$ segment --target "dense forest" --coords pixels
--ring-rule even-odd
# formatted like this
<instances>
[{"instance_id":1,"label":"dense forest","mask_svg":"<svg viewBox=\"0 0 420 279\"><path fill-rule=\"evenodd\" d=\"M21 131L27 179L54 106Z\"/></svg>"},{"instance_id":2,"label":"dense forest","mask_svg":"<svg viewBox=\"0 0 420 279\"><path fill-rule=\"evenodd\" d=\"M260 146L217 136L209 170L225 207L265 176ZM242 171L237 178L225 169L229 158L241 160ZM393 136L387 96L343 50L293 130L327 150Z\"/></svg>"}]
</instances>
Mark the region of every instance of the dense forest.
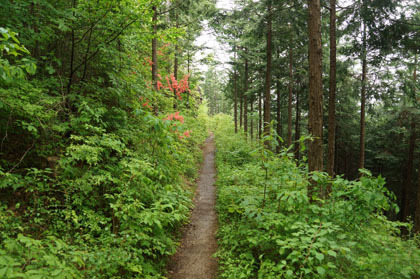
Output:
<instances>
[{"instance_id":1,"label":"dense forest","mask_svg":"<svg viewBox=\"0 0 420 279\"><path fill-rule=\"evenodd\" d=\"M210 98L210 113L224 112L234 114L235 131L243 131L252 142L270 134L270 130L281 138L277 147L272 146L278 153L282 147L290 148L297 162L308 159L309 170L326 171L331 177L338 176L354 180L360 177L359 169L369 169L375 175L381 175L386 178L387 188L395 194L400 211L397 215L390 213L389 217L395 220L412 221L417 217L414 230L420 232L420 158L420 90L417 76L420 45L420 5L418 1L391 1L386 0L364 1L308 1L316 7L306 5L305 1L245 1L236 1L236 8L218 13L214 22L219 38L230 46L232 53L228 83L218 87L218 98ZM311 134L313 140L307 141L309 151L302 154L299 142Z\"/></svg>"},{"instance_id":2,"label":"dense forest","mask_svg":"<svg viewBox=\"0 0 420 279\"><path fill-rule=\"evenodd\" d=\"M417 76L420 45L420 3L416 0L231 0L3 0L0 6L0 278L192 278L250 278L420 278L420 85ZM214 198L216 205L207 203L218 216L217 240L218 246L213 257L218 263L211 273L202 268L202 276L172 274L173 258L191 228L195 230L194 209ZM220 42L228 47L229 68L223 71L205 46L199 46L196 41L205 28L211 28ZM203 198L200 177L203 173L215 178L216 195ZM207 156L214 156L216 175L207 169ZM217 151L207 148L214 139ZM197 252L192 259L205 255Z\"/></svg>"}]
</instances>

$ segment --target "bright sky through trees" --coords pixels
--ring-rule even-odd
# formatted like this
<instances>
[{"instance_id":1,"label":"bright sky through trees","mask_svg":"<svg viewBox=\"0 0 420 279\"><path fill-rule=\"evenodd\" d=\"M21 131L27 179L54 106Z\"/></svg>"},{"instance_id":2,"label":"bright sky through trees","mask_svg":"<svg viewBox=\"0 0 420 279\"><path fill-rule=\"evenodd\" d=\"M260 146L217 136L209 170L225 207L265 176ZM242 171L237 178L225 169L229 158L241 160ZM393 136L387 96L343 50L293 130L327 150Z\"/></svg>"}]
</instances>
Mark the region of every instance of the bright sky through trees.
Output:
<instances>
[{"instance_id":1,"label":"bright sky through trees","mask_svg":"<svg viewBox=\"0 0 420 279\"><path fill-rule=\"evenodd\" d=\"M198 46L202 46L206 48L197 54L194 60L198 61L204 58L209 55L213 55L216 61L217 68L221 69L225 69L231 67L226 63L230 61L230 57L229 49L228 45L222 43L217 40L213 30L210 29L206 22L206 26L199 37L196 39L195 44ZM232 9L234 6L234 0L218 0L216 6L217 8L222 9ZM204 63L197 63L199 70L205 72L209 66Z\"/></svg>"}]
</instances>

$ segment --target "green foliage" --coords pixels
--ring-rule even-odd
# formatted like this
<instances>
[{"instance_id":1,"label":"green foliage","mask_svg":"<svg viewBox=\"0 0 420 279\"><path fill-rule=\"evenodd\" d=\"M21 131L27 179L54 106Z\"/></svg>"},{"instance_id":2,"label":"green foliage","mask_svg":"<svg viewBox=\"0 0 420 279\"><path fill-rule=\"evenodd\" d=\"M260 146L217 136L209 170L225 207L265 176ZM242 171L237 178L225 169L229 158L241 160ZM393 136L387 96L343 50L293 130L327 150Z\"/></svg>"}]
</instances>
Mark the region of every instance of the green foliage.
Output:
<instances>
[{"instance_id":1,"label":"green foliage","mask_svg":"<svg viewBox=\"0 0 420 279\"><path fill-rule=\"evenodd\" d=\"M197 77L192 77L188 93L182 93L182 101L150 87L151 72L147 63L151 47L153 4L162 12L170 10L169 3L162 1L59 1L42 0L38 1L1 1L0 6L0 191L0 278L163 278L166 259L176 251L178 228L185 223L192 205L192 184L196 177L201 153L199 146L207 136L205 108L199 104L196 89ZM183 39L185 48L191 44L200 29L201 15L188 39L183 27L173 28L165 15L159 17L159 75L170 76L173 59L171 43ZM198 16L198 11L188 14L192 8L184 5L179 17L189 14L189 21ZM164 120L168 113L175 113L175 106L183 122ZM178 76L187 75L187 66L180 58Z\"/></svg>"},{"instance_id":2,"label":"green foliage","mask_svg":"<svg viewBox=\"0 0 420 279\"><path fill-rule=\"evenodd\" d=\"M261 152L254 152L254 156L249 155L255 147L246 142L242 135L234 134L230 118L219 114L214 120L217 149L216 160L218 175L218 209L220 226L218 234L220 250L217 254L221 264L221 278L411 278L419 275L420 251L416 246L415 240L401 240L398 235L401 223L389 221L381 213L393 207L393 197L384 186L386 181L381 177L374 177L366 170L362 170L364 175L357 181L349 181L339 177L332 179L325 173L316 172L308 175L306 166L302 164L298 166L287 149L278 154L264 153L265 166L261 166L262 158ZM307 194L309 176L321 189L331 185L333 190L328 199L313 197L315 202L310 203Z\"/></svg>"}]
</instances>

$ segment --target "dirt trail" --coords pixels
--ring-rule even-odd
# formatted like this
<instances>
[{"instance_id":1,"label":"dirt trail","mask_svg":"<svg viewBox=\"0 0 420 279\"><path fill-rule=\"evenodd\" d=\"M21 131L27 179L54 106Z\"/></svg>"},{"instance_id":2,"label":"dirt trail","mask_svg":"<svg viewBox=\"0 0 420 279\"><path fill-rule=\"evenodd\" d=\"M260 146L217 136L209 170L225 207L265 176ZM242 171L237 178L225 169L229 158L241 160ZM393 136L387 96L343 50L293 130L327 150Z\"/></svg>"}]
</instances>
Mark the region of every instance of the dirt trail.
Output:
<instances>
[{"instance_id":1,"label":"dirt trail","mask_svg":"<svg viewBox=\"0 0 420 279\"><path fill-rule=\"evenodd\" d=\"M174 279L212 279L216 277L217 271L217 260L212 257L212 254L216 252L217 246L215 235L217 224L217 217L215 211L215 189L214 185L216 172L215 168L214 159L215 146L213 140L214 136L212 134L206 141L203 151L204 155L204 161L201 168L195 200L195 207L193 210L190 222L186 230L177 253L175 254L169 267L169 278Z\"/></svg>"}]
</instances>

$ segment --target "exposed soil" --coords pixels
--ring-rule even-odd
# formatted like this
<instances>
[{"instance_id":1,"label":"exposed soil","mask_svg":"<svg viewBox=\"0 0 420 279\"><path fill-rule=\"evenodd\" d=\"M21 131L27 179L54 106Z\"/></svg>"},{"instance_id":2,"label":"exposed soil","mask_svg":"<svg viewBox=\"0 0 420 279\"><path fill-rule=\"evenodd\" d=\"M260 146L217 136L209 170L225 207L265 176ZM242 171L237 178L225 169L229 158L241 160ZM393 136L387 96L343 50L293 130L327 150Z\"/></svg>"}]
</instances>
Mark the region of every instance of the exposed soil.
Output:
<instances>
[{"instance_id":1,"label":"exposed soil","mask_svg":"<svg viewBox=\"0 0 420 279\"><path fill-rule=\"evenodd\" d=\"M203 149L204 161L201 168L195 199L195 208L193 209L191 218L182 239L181 244L177 252L174 256L169 266L169 278L174 279L212 279L216 277L217 271L217 260L211 256L217 251L217 243L215 238L215 234L217 226L217 218L215 210L215 171L214 157L215 147L213 139L213 134L206 141Z\"/></svg>"}]
</instances>

